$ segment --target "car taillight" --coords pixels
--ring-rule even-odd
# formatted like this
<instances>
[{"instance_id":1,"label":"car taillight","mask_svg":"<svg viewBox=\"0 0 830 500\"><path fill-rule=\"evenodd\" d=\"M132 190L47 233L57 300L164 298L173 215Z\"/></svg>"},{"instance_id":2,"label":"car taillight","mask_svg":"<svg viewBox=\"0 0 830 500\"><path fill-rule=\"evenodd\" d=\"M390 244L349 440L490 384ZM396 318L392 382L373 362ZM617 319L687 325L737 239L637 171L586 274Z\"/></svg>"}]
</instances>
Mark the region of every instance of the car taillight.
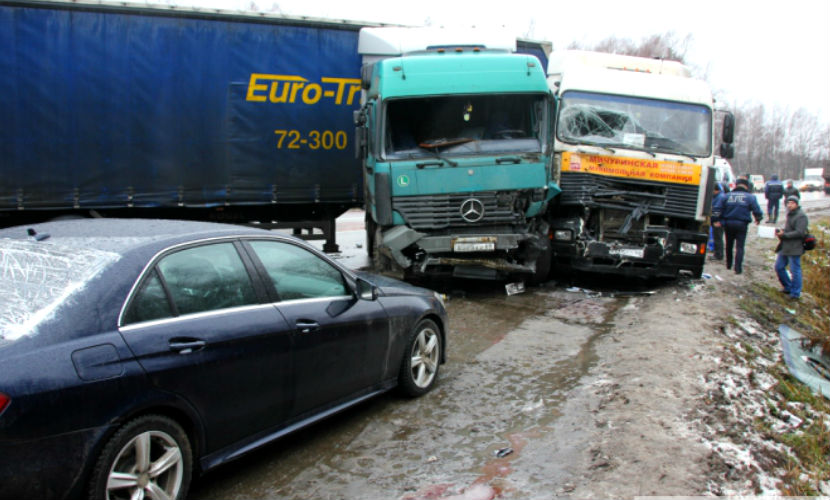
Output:
<instances>
[{"instance_id":1,"label":"car taillight","mask_svg":"<svg viewBox=\"0 0 830 500\"><path fill-rule=\"evenodd\" d=\"M10 399L6 394L0 393L0 413L2 413L4 409L9 405Z\"/></svg>"}]
</instances>

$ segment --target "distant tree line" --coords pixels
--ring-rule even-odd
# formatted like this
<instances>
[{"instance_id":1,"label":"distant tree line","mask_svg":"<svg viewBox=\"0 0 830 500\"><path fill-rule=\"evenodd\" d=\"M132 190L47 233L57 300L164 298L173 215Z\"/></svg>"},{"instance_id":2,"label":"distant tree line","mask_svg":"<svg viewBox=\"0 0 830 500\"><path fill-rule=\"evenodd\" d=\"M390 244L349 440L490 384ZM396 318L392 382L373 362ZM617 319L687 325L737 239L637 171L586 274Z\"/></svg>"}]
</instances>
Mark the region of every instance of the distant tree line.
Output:
<instances>
[{"instance_id":1,"label":"distant tree line","mask_svg":"<svg viewBox=\"0 0 830 500\"><path fill-rule=\"evenodd\" d=\"M762 174L766 179L775 173L782 179L801 179L805 168L823 168L826 175L830 175L830 123L823 123L818 116L803 108L793 111L776 107L770 109L762 103L749 102L741 104L718 104L717 108L731 111L736 117L735 156L730 161L736 174ZM692 39L690 34L681 38L672 32L652 35L637 41L611 36L592 46L584 46L573 42L568 48L674 60L687 64L686 53ZM698 76L706 81L708 75L693 67Z\"/></svg>"}]
</instances>

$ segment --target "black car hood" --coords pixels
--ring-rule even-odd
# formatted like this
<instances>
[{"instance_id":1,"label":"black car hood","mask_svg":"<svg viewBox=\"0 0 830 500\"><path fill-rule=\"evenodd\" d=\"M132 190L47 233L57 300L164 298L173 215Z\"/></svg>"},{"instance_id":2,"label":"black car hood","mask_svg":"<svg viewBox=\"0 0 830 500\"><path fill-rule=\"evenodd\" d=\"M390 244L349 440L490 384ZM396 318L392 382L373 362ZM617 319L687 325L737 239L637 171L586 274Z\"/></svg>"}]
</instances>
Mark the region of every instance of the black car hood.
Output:
<instances>
[{"instance_id":1,"label":"black car hood","mask_svg":"<svg viewBox=\"0 0 830 500\"><path fill-rule=\"evenodd\" d=\"M415 286L393 278L382 275L359 271L354 273L359 277L375 285L380 289L380 293L385 296L432 296L434 291L421 287Z\"/></svg>"}]
</instances>

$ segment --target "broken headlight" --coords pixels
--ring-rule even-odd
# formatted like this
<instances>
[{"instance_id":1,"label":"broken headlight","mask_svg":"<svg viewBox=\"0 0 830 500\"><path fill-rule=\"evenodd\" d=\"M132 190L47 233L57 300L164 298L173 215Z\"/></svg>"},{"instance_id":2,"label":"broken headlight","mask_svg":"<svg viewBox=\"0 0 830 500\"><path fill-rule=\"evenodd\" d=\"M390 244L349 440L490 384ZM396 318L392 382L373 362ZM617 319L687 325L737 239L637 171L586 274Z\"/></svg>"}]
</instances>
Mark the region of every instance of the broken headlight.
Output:
<instances>
[{"instance_id":1,"label":"broken headlight","mask_svg":"<svg viewBox=\"0 0 830 500\"><path fill-rule=\"evenodd\" d=\"M553 236L554 240L559 241L571 241L573 238L573 234L571 230L563 229L553 230Z\"/></svg>"},{"instance_id":2,"label":"broken headlight","mask_svg":"<svg viewBox=\"0 0 830 500\"><path fill-rule=\"evenodd\" d=\"M696 243L686 242L681 242L680 245L680 251L681 253L690 254L696 254L697 252L697 245Z\"/></svg>"}]
</instances>

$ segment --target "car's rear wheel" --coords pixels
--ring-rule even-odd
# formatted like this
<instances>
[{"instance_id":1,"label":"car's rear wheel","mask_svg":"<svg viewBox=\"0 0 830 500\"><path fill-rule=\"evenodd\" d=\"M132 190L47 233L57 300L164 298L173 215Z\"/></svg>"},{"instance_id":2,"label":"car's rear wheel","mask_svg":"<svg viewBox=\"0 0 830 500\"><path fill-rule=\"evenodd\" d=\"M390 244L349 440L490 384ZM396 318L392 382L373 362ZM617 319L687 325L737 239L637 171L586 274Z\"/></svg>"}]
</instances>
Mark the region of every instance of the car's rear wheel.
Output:
<instances>
[{"instance_id":1,"label":"car's rear wheel","mask_svg":"<svg viewBox=\"0 0 830 500\"><path fill-rule=\"evenodd\" d=\"M184 500L189 487L192 473L192 455L191 446L186 433L175 421L161 415L148 415L128 422L110 438L98 459L91 477L89 496L90 500L115 500L141 498Z\"/></svg>"},{"instance_id":2,"label":"car's rear wheel","mask_svg":"<svg viewBox=\"0 0 830 500\"><path fill-rule=\"evenodd\" d=\"M439 368L442 350L442 342L439 328L433 321L425 319L419 322L411 335L404 354L399 376L399 386L404 393L409 396L419 396L431 390L436 381Z\"/></svg>"}]
</instances>

